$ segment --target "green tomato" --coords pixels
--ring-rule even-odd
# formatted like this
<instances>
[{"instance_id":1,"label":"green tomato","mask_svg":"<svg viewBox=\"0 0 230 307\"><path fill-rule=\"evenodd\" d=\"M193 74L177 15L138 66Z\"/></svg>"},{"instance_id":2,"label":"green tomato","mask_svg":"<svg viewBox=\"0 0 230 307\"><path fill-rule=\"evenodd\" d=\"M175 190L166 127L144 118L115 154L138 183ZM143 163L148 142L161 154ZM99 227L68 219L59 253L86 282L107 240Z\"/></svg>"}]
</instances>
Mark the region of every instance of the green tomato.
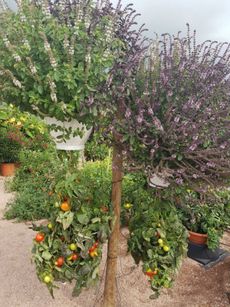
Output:
<instances>
[{"instance_id":1,"label":"green tomato","mask_svg":"<svg viewBox=\"0 0 230 307\"><path fill-rule=\"evenodd\" d=\"M69 245L69 249L72 251L75 251L77 249L77 245L74 243L73 243Z\"/></svg>"},{"instance_id":2,"label":"green tomato","mask_svg":"<svg viewBox=\"0 0 230 307\"><path fill-rule=\"evenodd\" d=\"M164 244L163 243L163 240L162 239L158 239L159 246L160 245Z\"/></svg>"},{"instance_id":3,"label":"green tomato","mask_svg":"<svg viewBox=\"0 0 230 307\"><path fill-rule=\"evenodd\" d=\"M43 280L46 284L47 284L51 282L51 277L47 275L46 275Z\"/></svg>"},{"instance_id":4,"label":"green tomato","mask_svg":"<svg viewBox=\"0 0 230 307\"><path fill-rule=\"evenodd\" d=\"M51 230L53 229L53 227L52 223L50 223L46 226Z\"/></svg>"},{"instance_id":5,"label":"green tomato","mask_svg":"<svg viewBox=\"0 0 230 307\"><path fill-rule=\"evenodd\" d=\"M129 209L133 207L133 205L129 203L125 203L127 204L124 204L124 208L127 209Z\"/></svg>"},{"instance_id":6,"label":"green tomato","mask_svg":"<svg viewBox=\"0 0 230 307\"><path fill-rule=\"evenodd\" d=\"M164 251L167 252L171 249L166 245L164 245L163 248Z\"/></svg>"}]
</instances>

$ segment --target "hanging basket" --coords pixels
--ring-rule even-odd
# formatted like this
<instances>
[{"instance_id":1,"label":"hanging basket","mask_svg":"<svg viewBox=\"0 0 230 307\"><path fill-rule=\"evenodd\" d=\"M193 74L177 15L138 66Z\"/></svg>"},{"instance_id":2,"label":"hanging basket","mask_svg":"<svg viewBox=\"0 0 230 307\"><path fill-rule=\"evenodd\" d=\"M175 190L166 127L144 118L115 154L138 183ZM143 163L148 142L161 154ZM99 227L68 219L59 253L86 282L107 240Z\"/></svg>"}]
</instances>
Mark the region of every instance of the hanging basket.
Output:
<instances>
[{"instance_id":1,"label":"hanging basket","mask_svg":"<svg viewBox=\"0 0 230 307\"><path fill-rule=\"evenodd\" d=\"M62 135L62 131L57 131L51 130L51 136L53 137L56 144L56 148L59 150L73 151L77 150L79 151L84 150L84 148L85 144L89 137L91 133L92 129L87 130L85 126L77 121L78 120L72 120L68 122L66 121L63 122L58 120L55 118L45 117L44 120L47 124L51 125L54 124L63 128L67 129L71 128L73 131L77 129L83 130L83 137L77 136L70 136L70 138L64 141L60 141L57 137Z\"/></svg>"},{"instance_id":2,"label":"hanging basket","mask_svg":"<svg viewBox=\"0 0 230 307\"><path fill-rule=\"evenodd\" d=\"M165 188L169 186L170 184L167 180L165 174L164 175L162 174L153 174L149 177L148 181L149 179L149 186L155 188Z\"/></svg>"}]
</instances>

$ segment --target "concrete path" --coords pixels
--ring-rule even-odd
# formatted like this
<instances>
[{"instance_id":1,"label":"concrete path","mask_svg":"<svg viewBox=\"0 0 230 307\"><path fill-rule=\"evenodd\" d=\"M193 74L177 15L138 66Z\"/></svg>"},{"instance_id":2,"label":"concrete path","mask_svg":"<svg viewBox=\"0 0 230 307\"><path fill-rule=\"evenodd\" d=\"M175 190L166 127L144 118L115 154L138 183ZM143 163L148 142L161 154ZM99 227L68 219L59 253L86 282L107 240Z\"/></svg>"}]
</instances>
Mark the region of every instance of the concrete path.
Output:
<instances>
[{"instance_id":1,"label":"concrete path","mask_svg":"<svg viewBox=\"0 0 230 307\"><path fill-rule=\"evenodd\" d=\"M103 286L101 282L98 287L88 290L83 291L79 297L73 298L71 295L72 286L68 284L61 284L60 289L55 291L55 300L52 299L48 291L44 285L38 281L35 272L35 268L31 261L31 250L34 233L25 223L16 223L12 221L7 221L3 219L3 215L7 201L11 200L12 194L7 194L4 190L4 179L0 176L0 307L94 307L99 306L98 302L102 296ZM117 307L149 307L153 306L160 307L225 307L229 306L229 302L227 293L230 292L230 258L210 269L206 270L190 259L185 259L175 283L172 289L164 290L159 299L150 301L149 297L152 293L149 287L146 277L142 272L140 267L135 267L131 256L126 253L127 248L124 236L121 236L120 245L120 256L118 262L118 274L117 278L118 294ZM102 272L104 272L105 260L102 261ZM106 253L106 246L105 249L103 259L105 259Z\"/></svg>"}]
</instances>

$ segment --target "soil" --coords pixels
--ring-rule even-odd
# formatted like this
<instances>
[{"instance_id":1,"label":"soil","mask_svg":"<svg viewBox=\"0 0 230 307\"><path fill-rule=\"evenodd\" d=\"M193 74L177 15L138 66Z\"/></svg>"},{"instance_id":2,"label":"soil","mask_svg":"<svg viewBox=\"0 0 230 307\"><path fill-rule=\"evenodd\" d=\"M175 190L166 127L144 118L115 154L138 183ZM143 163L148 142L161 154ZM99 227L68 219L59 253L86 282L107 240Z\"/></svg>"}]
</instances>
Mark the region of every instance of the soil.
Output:
<instances>
[{"instance_id":1,"label":"soil","mask_svg":"<svg viewBox=\"0 0 230 307\"><path fill-rule=\"evenodd\" d=\"M105 271L106 245L104 248L103 259L101 267L101 280L97 287L89 290L84 290L80 296L76 298L71 297L71 292L73 285L66 283L60 285L60 289L55 291L55 299L51 298L45 286L37 280L34 266L31 262L31 249L34 233L29 227L31 223L17 223L13 221L8 221L3 219L6 203L12 199L13 195L5 192L4 187L4 178L0 176L0 285L0 307L7 307L94 307L100 306L102 296ZM126 240L127 230L123 229L121 234L120 247L120 255L118 261L117 290L118 292L117 307L148 307L152 306L161 307L221 307L230 306L230 257L225 258L222 262L207 270L192 260L188 258L184 260L181 268L176 276L174 285L171 289L163 290L159 298L155 300L150 300L149 297L152 293L149 287L147 278L142 272L140 267L136 267L131 257L127 252ZM230 234L225 234L223 241L225 250L230 247Z\"/></svg>"}]
</instances>

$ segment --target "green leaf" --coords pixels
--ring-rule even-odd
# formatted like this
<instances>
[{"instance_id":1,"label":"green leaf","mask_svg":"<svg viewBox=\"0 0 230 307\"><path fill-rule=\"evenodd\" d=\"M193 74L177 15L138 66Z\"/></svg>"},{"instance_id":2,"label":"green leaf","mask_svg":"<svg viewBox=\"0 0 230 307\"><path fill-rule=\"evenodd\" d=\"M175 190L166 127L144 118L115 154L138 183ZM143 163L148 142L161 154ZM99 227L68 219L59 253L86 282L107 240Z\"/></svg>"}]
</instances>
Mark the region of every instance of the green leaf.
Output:
<instances>
[{"instance_id":1,"label":"green leaf","mask_svg":"<svg viewBox=\"0 0 230 307\"><path fill-rule=\"evenodd\" d=\"M83 275L83 276L88 274L91 270L91 269L90 265L86 263L83 267L82 265L82 268L79 269L79 275Z\"/></svg>"},{"instance_id":2,"label":"green leaf","mask_svg":"<svg viewBox=\"0 0 230 307\"><path fill-rule=\"evenodd\" d=\"M39 93L39 94L43 94L43 87L40 85L38 85L37 89Z\"/></svg>"},{"instance_id":3,"label":"green leaf","mask_svg":"<svg viewBox=\"0 0 230 307\"><path fill-rule=\"evenodd\" d=\"M150 238L148 233L146 231L142 231L142 237L143 237L145 241L150 242Z\"/></svg>"},{"instance_id":4,"label":"green leaf","mask_svg":"<svg viewBox=\"0 0 230 307\"><path fill-rule=\"evenodd\" d=\"M98 277L99 273L99 267L96 267L93 272L92 277L92 279L96 279Z\"/></svg>"},{"instance_id":5,"label":"green leaf","mask_svg":"<svg viewBox=\"0 0 230 307\"><path fill-rule=\"evenodd\" d=\"M87 214L79 214L78 213L77 218L79 222L80 223L84 225L85 225L89 222L89 218Z\"/></svg>"},{"instance_id":6,"label":"green leaf","mask_svg":"<svg viewBox=\"0 0 230 307\"><path fill-rule=\"evenodd\" d=\"M101 222L101 218L97 217L94 218L90 221L93 223Z\"/></svg>"},{"instance_id":7,"label":"green leaf","mask_svg":"<svg viewBox=\"0 0 230 307\"><path fill-rule=\"evenodd\" d=\"M147 253L148 256L151 260L153 257L153 250L149 249L148 248Z\"/></svg>"},{"instance_id":8,"label":"green leaf","mask_svg":"<svg viewBox=\"0 0 230 307\"><path fill-rule=\"evenodd\" d=\"M71 225L73 221L74 213L70 211L68 212L64 212L66 213L61 212L57 218L56 221L62 224L63 225L63 229L66 230Z\"/></svg>"},{"instance_id":9,"label":"green leaf","mask_svg":"<svg viewBox=\"0 0 230 307\"><path fill-rule=\"evenodd\" d=\"M71 271L67 270L66 270L64 274L65 274L66 278L70 280L71 278L72 280L72 275Z\"/></svg>"},{"instance_id":10,"label":"green leaf","mask_svg":"<svg viewBox=\"0 0 230 307\"><path fill-rule=\"evenodd\" d=\"M51 253L49 251L45 250L44 252L43 250L42 257L42 258L46 260L50 260L52 257Z\"/></svg>"}]
</instances>

